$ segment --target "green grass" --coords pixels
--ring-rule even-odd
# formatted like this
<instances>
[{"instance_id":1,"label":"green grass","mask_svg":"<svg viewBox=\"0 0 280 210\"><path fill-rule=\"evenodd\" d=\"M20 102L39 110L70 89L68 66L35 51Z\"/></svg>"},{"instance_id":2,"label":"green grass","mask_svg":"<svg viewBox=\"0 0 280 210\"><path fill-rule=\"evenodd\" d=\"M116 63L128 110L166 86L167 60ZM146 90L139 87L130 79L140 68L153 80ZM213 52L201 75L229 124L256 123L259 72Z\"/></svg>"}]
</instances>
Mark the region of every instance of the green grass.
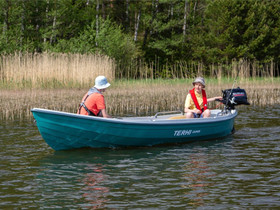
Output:
<instances>
[{"instance_id":1,"label":"green grass","mask_svg":"<svg viewBox=\"0 0 280 210\"><path fill-rule=\"evenodd\" d=\"M248 85L253 84L266 84L268 85L272 83L277 84L277 82L280 86L280 77L276 77L272 78L271 77L255 78L245 78L247 79L241 78L232 78L224 77L220 79L208 77L205 77L206 86L209 85L223 85L221 84L231 85L235 82L236 86L238 84L246 85L247 83ZM194 80L194 78L181 79L180 78L172 79L163 79L159 78L161 79L144 79L140 80L126 79L111 81L109 82L113 85L117 87L121 86L140 85L158 85L163 84L170 85L175 84L173 85L184 84L191 84Z\"/></svg>"}]
</instances>

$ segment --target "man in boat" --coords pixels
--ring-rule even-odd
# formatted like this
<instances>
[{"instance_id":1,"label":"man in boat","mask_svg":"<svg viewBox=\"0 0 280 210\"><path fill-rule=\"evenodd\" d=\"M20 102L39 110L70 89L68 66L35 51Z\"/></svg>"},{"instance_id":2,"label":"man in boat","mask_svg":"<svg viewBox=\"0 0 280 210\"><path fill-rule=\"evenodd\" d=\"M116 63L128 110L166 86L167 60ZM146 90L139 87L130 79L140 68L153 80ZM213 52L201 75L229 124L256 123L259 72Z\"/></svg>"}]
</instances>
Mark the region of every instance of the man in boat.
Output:
<instances>
[{"instance_id":1,"label":"man in boat","mask_svg":"<svg viewBox=\"0 0 280 210\"><path fill-rule=\"evenodd\" d=\"M107 115L106 109L105 102L103 94L105 91L110 85L107 80L105 76L97 76L95 80L95 86L91 88L90 89L85 95L83 98L78 110L78 114L94 116L102 117L107 118L111 118L111 117L108 113Z\"/></svg>"},{"instance_id":2,"label":"man in boat","mask_svg":"<svg viewBox=\"0 0 280 210\"><path fill-rule=\"evenodd\" d=\"M207 107L207 103L213 101L217 100L222 100L222 97L220 96L207 99L205 89L204 91L205 86L205 82L203 77L197 77L192 84L193 84L194 88L190 90L186 98L184 112L185 112L186 118L205 118L210 117L211 113L211 112Z\"/></svg>"}]
</instances>

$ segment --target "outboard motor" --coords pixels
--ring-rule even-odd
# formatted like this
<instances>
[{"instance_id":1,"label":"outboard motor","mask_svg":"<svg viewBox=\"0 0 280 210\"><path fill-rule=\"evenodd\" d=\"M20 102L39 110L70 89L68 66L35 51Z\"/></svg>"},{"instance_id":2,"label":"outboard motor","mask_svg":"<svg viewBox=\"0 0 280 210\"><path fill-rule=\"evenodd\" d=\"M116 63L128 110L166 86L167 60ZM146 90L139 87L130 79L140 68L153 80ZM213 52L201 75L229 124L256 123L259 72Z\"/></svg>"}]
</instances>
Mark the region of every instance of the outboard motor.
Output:
<instances>
[{"instance_id":1,"label":"outboard motor","mask_svg":"<svg viewBox=\"0 0 280 210\"><path fill-rule=\"evenodd\" d=\"M221 101L225 106L225 108L229 110L234 109L235 109L235 106L240 105L250 105L250 104L247 100L247 95L245 90L244 89L240 89L240 87L239 87L235 89L230 89L222 90L223 96L223 100Z\"/></svg>"}]
</instances>

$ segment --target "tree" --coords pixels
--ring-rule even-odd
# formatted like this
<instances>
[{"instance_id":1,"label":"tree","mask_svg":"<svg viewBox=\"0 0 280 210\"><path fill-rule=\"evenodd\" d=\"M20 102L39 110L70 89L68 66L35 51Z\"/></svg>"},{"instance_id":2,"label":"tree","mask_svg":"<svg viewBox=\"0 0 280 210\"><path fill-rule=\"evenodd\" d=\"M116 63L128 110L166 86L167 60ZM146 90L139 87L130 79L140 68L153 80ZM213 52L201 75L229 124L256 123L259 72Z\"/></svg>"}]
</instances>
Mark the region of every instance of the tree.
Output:
<instances>
[{"instance_id":1,"label":"tree","mask_svg":"<svg viewBox=\"0 0 280 210\"><path fill-rule=\"evenodd\" d=\"M143 1L129 0L35 0L31 1L15 0L0 0L0 26L1 30L0 37L0 53L27 52L41 52L48 51L74 53L94 53L98 51L108 55L124 65L130 65L131 59L140 58L148 62L157 60L160 67L169 68L168 66L181 61L198 61L208 65L214 62L218 62L245 57L262 61L279 60L280 36L280 0L164 0L147 0Z\"/></svg>"},{"instance_id":2,"label":"tree","mask_svg":"<svg viewBox=\"0 0 280 210\"><path fill-rule=\"evenodd\" d=\"M100 25L100 30L98 36L96 37L96 41L98 44L98 49L103 53L116 60L116 61L126 63L137 57L139 54L139 50L133 41L132 37L129 36L124 33L121 27L112 22L111 20L107 18L106 20L100 20L101 24Z\"/></svg>"},{"instance_id":3,"label":"tree","mask_svg":"<svg viewBox=\"0 0 280 210\"><path fill-rule=\"evenodd\" d=\"M208 35L205 35L206 39L203 45L207 46L207 53L216 61L221 58L230 60L234 58L249 57L247 58L262 60L271 59L272 57L276 58L279 47L279 36L275 35L279 32L279 12L275 11L280 11L279 0L274 1L264 0L266 1L248 0L245 1L241 0L230 1L232 0L215 0L213 1L209 1L206 11L206 15Z\"/></svg>"}]
</instances>

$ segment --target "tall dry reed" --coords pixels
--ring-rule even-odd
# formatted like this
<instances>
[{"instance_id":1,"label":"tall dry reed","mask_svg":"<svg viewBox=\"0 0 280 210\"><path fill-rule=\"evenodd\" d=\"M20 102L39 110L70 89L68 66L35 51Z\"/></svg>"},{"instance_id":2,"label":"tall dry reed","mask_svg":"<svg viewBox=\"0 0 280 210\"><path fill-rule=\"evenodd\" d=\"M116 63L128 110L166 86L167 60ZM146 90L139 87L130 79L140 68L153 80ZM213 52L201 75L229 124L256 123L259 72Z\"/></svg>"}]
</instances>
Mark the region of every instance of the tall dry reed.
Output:
<instances>
[{"instance_id":1,"label":"tall dry reed","mask_svg":"<svg viewBox=\"0 0 280 210\"><path fill-rule=\"evenodd\" d=\"M174 64L167 63L164 65L160 65L160 61L158 57L153 61L149 63L144 62L140 60L136 60L124 66L116 65L114 61L107 56L87 54L60 54L56 53L26 54L21 54L0 55L0 89L44 88L49 88L80 87L80 88L89 86L97 75L105 75L108 79L112 80L116 77L120 79L145 79L168 78L193 78L198 75L208 75L219 80L223 78L234 78L238 75L239 77L244 79L264 77L270 77L279 76L278 63L273 61L266 63L261 63L257 61L251 61L242 59L229 61L225 63L219 63L206 66L203 63L194 61L179 61Z\"/></svg>"},{"instance_id":2,"label":"tall dry reed","mask_svg":"<svg viewBox=\"0 0 280 210\"><path fill-rule=\"evenodd\" d=\"M241 59L237 60L235 59L221 63L213 63L208 66L204 65L202 62L196 61L179 61L175 63L168 63L167 61L165 65L160 65L160 61L157 57L155 60L148 63L144 62L141 60L136 60L131 63L130 66L118 67L119 68L116 72L117 78L124 79L130 78L135 79L145 79L168 78L192 78L198 75L208 75L213 78L216 78L220 80L223 78L234 78L238 76L245 79L252 78L269 77L271 78L279 76L279 64L272 60L269 62L264 63L254 60Z\"/></svg>"},{"instance_id":3,"label":"tall dry reed","mask_svg":"<svg viewBox=\"0 0 280 210\"><path fill-rule=\"evenodd\" d=\"M188 90L192 88L191 80L176 80L169 82L164 81L160 82L126 82L120 83L112 82L111 88L108 88L104 94L108 112L114 116L130 116L153 115L157 112L162 111L179 110L183 110L185 98ZM11 120L18 118L22 120L27 119L32 119L31 108L35 107L76 113L82 97L88 89L82 89L24 90L2 90L0 93L0 105L1 103L0 116L0 120ZM248 99L252 106L264 106L280 104L280 84L279 79L272 80L260 80L244 81L238 80L234 87L240 86L245 89L248 95ZM214 80L206 79L206 88L208 97L213 97L221 94L221 90L232 88L232 82ZM216 108L219 104L216 102L212 102L209 108Z\"/></svg>"},{"instance_id":4,"label":"tall dry reed","mask_svg":"<svg viewBox=\"0 0 280 210\"><path fill-rule=\"evenodd\" d=\"M58 87L82 87L89 86L97 75L104 75L110 79L114 79L115 73L115 64L113 60L106 56L87 54L89 55L73 54L56 54L52 53L32 54L22 54L18 53L13 55L0 55L0 85L3 88L13 86L17 88L36 88L41 87L49 88Z\"/></svg>"}]
</instances>

